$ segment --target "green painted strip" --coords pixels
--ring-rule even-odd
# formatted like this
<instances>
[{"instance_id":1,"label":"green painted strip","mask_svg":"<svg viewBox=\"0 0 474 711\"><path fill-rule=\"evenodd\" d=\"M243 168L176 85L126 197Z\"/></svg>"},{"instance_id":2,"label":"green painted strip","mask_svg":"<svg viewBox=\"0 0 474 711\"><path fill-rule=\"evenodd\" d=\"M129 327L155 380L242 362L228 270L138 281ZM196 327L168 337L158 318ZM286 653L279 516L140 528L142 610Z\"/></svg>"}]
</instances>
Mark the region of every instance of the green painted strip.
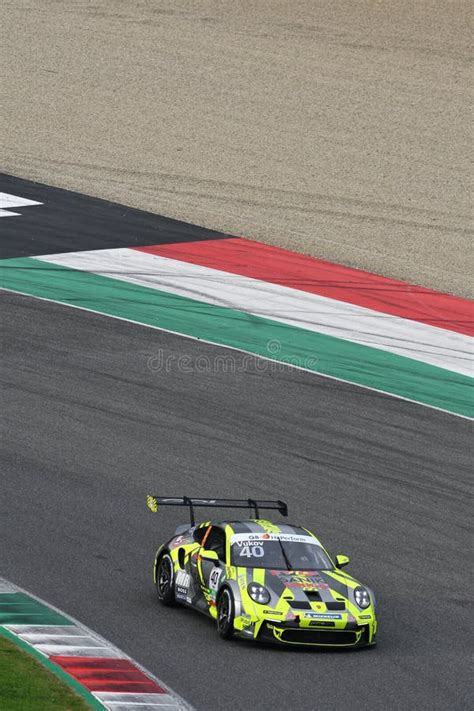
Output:
<instances>
[{"instance_id":1,"label":"green painted strip","mask_svg":"<svg viewBox=\"0 0 474 711\"><path fill-rule=\"evenodd\" d=\"M0 634L14 643L21 649L29 654L37 660L64 683L72 689L93 709L100 711L104 711L104 705L95 698L88 690L61 668L52 662L45 656L15 635L0 626Z\"/></svg>"},{"instance_id":2,"label":"green painted strip","mask_svg":"<svg viewBox=\"0 0 474 711\"><path fill-rule=\"evenodd\" d=\"M71 624L70 620L45 605L23 593L8 593L4 594L0 594L0 625L24 624L51 625L66 625Z\"/></svg>"},{"instance_id":3,"label":"green painted strip","mask_svg":"<svg viewBox=\"0 0 474 711\"><path fill-rule=\"evenodd\" d=\"M164 292L28 258L2 260L0 264L0 287L76 306L100 313L118 317L246 351L282 362L288 362L318 373L399 396L468 417L474 417L473 379L408 358L333 337L307 331L235 310L212 305ZM269 350L268 343L277 344L277 352L273 353Z\"/></svg>"}]
</instances>

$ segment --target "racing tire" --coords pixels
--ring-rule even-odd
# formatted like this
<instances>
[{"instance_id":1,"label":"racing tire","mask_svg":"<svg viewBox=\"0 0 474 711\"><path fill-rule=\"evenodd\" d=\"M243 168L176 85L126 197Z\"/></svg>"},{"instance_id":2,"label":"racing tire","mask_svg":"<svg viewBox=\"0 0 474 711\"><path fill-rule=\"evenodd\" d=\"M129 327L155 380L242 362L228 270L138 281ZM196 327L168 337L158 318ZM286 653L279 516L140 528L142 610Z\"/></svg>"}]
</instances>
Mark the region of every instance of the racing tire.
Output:
<instances>
[{"instance_id":1,"label":"racing tire","mask_svg":"<svg viewBox=\"0 0 474 711\"><path fill-rule=\"evenodd\" d=\"M169 554L165 553L160 558L157 565L156 576L156 588L159 601L166 606L171 606L175 604L174 583L174 570L173 563Z\"/></svg>"},{"instance_id":2,"label":"racing tire","mask_svg":"<svg viewBox=\"0 0 474 711\"><path fill-rule=\"evenodd\" d=\"M234 634L234 628L235 606L233 594L229 588L224 588L217 601L217 628L220 636L224 639L228 640L232 638Z\"/></svg>"}]
</instances>

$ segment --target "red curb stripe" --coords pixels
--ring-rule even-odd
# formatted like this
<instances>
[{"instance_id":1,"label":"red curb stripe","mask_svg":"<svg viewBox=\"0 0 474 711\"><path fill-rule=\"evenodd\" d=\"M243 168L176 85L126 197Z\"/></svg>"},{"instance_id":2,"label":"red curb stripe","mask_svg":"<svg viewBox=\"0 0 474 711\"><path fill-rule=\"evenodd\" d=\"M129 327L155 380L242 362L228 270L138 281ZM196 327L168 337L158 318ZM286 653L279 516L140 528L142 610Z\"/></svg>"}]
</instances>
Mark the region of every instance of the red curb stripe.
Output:
<instances>
[{"instance_id":1,"label":"red curb stripe","mask_svg":"<svg viewBox=\"0 0 474 711\"><path fill-rule=\"evenodd\" d=\"M58 665L90 691L146 693L167 693L165 689L149 678L135 665L127 659L112 659L106 658L53 656L49 659Z\"/></svg>"},{"instance_id":2,"label":"red curb stripe","mask_svg":"<svg viewBox=\"0 0 474 711\"><path fill-rule=\"evenodd\" d=\"M167 244L132 248L138 251L157 255L277 284L392 315L416 321L440 328L474 336L474 304L469 300L445 294L429 289L307 256L242 238L230 238L225 240Z\"/></svg>"}]
</instances>

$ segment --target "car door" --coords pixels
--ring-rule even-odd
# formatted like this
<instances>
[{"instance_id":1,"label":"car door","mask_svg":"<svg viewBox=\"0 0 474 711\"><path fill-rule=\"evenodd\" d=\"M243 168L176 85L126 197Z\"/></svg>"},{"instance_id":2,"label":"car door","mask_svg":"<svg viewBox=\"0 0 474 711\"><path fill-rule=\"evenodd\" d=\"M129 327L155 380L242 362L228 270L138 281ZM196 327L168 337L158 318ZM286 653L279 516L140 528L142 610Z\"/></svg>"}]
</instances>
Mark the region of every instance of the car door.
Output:
<instances>
[{"instance_id":1,"label":"car door","mask_svg":"<svg viewBox=\"0 0 474 711\"><path fill-rule=\"evenodd\" d=\"M190 554L187 566L187 571L190 577L190 587L191 593L189 596L191 605L204 612L208 610L208 604L203 594L202 575L200 559L200 553L204 540L210 533L210 526L201 525L193 531L193 539L197 546Z\"/></svg>"},{"instance_id":2,"label":"car door","mask_svg":"<svg viewBox=\"0 0 474 711\"><path fill-rule=\"evenodd\" d=\"M226 539L224 530L220 526L213 525L208 533L203 539L199 557L199 570L203 594L210 608L211 615L213 613L217 592L222 577L225 572L226 562ZM201 554L206 551L213 551L218 555L218 560L206 560Z\"/></svg>"}]
</instances>

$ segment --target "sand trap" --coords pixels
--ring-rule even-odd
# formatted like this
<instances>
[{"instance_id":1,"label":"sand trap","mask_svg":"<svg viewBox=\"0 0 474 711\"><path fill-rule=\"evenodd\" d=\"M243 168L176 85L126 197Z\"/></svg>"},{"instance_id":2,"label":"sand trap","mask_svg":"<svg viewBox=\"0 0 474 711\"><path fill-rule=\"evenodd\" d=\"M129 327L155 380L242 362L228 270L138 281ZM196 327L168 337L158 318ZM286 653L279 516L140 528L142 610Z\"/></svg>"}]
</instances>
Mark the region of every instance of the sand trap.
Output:
<instances>
[{"instance_id":1,"label":"sand trap","mask_svg":"<svg viewBox=\"0 0 474 711\"><path fill-rule=\"evenodd\" d=\"M2 15L2 127L1 166L4 171L115 200L160 213L459 294L472 295L473 263L469 158L471 142L468 59L469 49L468 2L379 1L251 0L88 1L12 0L4 4Z\"/></svg>"}]
</instances>

